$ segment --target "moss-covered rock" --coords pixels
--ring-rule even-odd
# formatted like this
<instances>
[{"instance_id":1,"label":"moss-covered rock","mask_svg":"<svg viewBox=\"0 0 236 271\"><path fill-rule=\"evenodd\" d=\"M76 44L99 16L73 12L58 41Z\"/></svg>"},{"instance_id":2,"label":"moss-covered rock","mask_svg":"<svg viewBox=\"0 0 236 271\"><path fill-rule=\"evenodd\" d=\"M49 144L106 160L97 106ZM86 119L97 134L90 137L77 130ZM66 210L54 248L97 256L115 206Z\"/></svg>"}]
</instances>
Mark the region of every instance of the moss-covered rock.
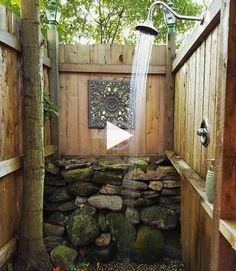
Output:
<instances>
[{"instance_id":1,"label":"moss-covered rock","mask_svg":"<svg viewBox=\"0 0 236 271\"><path fill-rule=\"evenodd\" d=\"M124 215L120 213L108 213L106 216L106 222L108 225L112 238L115 243L117 247L117 253L119 257L124 258L128 257L130 255L131 247L136 235L136 230L134 226L126 219L125 215Z\"/></svg>"},{"instance_id":2,"label":"moss-covered rock","mask_svg":"<svg viewBox=\"0 0 236 271\"><path fill-rule=\"evenodd\" d=\"M123 160L116 160L112 159L114 160L105 160L99 161L95 166L94 164L94 168L95 170L106 171L108 170L113 171L120 171L120 172L128 170L132 165L124 162Z\"/></svg>"},{"instance_id":3,"label":"moss-covered rock","mask_svg":"<svg viewBox=\"0 0 236 271\"><path fill-rule=\"evenodd\" d=\"M58 167L53 163L46 163L45 167L45 171L47 172L55 175L59 175L60 171L59 167Z\"/></svg>"},{"instance_id":4,"label":"moss-covered rock","mask_svg":"<svg viewBox=\"0 0 236 271\"><path fill-rule=\"evenodd\" d=\"M107 224L106 223L106 219L105 215L101 214L98 216L98 224L101 231L102 232L104 233L108 231L109 229Z\"/></svg>"},{"instance_id":5,"label":"moss-covered rock","mask_svg":"<svg viewBox=\"0 0 236 271\"><path fill-rule=\"evenodd\" d=\"M54 266L59 267L64 271L68 271L72 269L75 265L75 261L77 257L77 251L71 248L64 245L59 245L61 246L58 246L51 251L51 259Z\"/></svg>"},{"instance_id":6,"label":"moss-covered rock","mask_svg":"<svg viewBox=\"0 0 236 271\"><path fill-rule=\"evenodd\" d=\"M92 206L98 209L106 209L110 210L117 211L121 210L123 206L123 200L120 196L114 195L93 195L95 196L91 196L88 200L88 203Z\"/></svg>"},{"instance_id":7,"label":"moss-covered rock","mask_svg":"<svg viewBox=\"0 0 236 271\"><path fill-rule=\"evenodd\" d=\"M43 226L43 231L44 237L53 236L57 236L62 237L64 234L65 228L61 226L57 225L50 224L48 223L44 223Z\"/></svg>"},{"instance_id":8,"label":"moss-covered rock","mask_svg":"<svg viewBox=\"0 0 236 271\"><path fill-rule=\"evenodd\" d=\"M53 213L48 217L46 221L49 223L56 225L63 226L63 227L65 226L67 221L68 221L68 216L65 215L59 212L54 212L56 213Z\"/></svg>"},{"instance_id":9,"label":"moss-covered rock","mask_svg":"<svg viewBox=\"0 0 236 271\"><path fill-rule=\"evenodd\" d=\"M67 188L62 187L64 188L58 188L48 199L49 201L54 202L60 202L67 201L71 199L70 195L66 189Z\"/></svg>"},{"instance_id":10,"label":"moss-covered rock","mask_svg":"<svg viewBox=\"0 0 236 271\"><path fill-rule=\"evenodd\" d=\"M62 175L64 178L68 183L77 182L81 181L82 182L91 181L91 179L93 175L93 171L91 167L89 168L81 168L69 170L66 170L62 172Z\"/></svg>"},{"instance_id":11,"label":"moss-covered rock","mask_svg":"<svg viewBox=\"0 0 236 271\"><path fill-rule=\"evenodd\" d=\"M179 232L175 230L176 231L164 231L163 233L165 240L165 254L169 257L175 259L181 259L181 249L180 234Z\"/></svg>"},{"instance_id":12,"label":"moss-covered rock","mask_svg":"<svg viewBox=\"0 0 236 271\"><path fill-rule=\"evenodd\" d=\"M164 253L164 239L162 235L161 231L152 228L148 226L142 225L144 226L140 226L137 233L137 237L132 247L131 256L134 261L140 263L147 263L149 264L154 263L160 261L161 258Z\"/></svg>"},{"instance_id":13,"label":"moss-covered rock","mask_svg":"<svg viewBox=\"0 0 236 271\"><path fill-rule=\"evenodd\" d=\"M145 172L147 171L148 167L148 162L146 160L138 158L129 158L128 161L128 163L132 165L133 167L138 168Z\"/></svg>"},{"instance_id":14,"label":"moss-covered rock","mask_svg":"<svg viewBox=\"0 0 236 271\"><path fill-rule=\"evenodd\" d=\"M92 180L94 183L99 184L106 184L117 185L121 185L122 179L122 175L120 173L116 173L108 171L105 172L101 171L95 171L94 176Z\"/></svg>"},{"instance_id":15,"label":"moss-covered rock","mask_svg":"<svg viewBox=\"0 0 236 271\"><path fill-rule=\"evenodd\" d=\"M75 247L88 245L94 242L99 235L100 234L99 227L97 221L94 216L94 208L86 206L85 207L77 210L71 215L69 219L66 227L68 235L68 237L70 241Z\"/></svg>"},{"instance_id":16,"label":"moss-covered rock","mask_svg":"<svg viewBox=\"0 0 236 271\"><path fill-rule=\"evenodd\" d=\"M98 191L98 188L94 185L92 183L86 182L75 182L77 183L72 183L67 186L67 188L69 192L72 196L80 196L84 197L86 196L90 196Z\"/></svg>"},{"instance_id":17,"label":"moss-covered rock","mask_svg":"<svg viewBox=\"0 0 236 271\"><path fill-rule=\"evenodd\" d=\"M176 213L172 210L164 207L156 206L149 206L151 207L147 207L142 210L141 209L140 215L141 221L146 224L164 230L172 229L176 227L177 223L177 217Z\"/></svg>"}]
</instances>

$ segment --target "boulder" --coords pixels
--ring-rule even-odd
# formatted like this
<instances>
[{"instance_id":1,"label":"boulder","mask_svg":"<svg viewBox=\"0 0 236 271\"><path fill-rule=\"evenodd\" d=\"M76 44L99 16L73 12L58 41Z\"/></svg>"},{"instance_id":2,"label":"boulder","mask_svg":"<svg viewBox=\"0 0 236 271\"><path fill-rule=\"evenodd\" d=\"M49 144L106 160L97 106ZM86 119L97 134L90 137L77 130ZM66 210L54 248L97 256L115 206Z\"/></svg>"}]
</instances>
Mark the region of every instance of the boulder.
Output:
<instances>
[{"instance_id":1,"label":"boulder","mask_svg":"<svg viewBox=\"0 0 236 271\"><path fill-rule=\"evenodd\" d=\"M112 172L108 171L105 172L101 171L95 171L94 176L92 180L93 183L100 184L104 184L119 185L117 186L121 185L122 179L122 175L119 173Z\"/></svg>"},{"instance_id":2,"label":"boulder","mask_svg":"<svg viewBox=\"0 0 236 271\"><path fill-rule=\"evenodd\" d=\"M176 227L177 223L177 216L174 211L171 210L167 208L158 206L150 206L152 207L147 207L141 210L140 214L140 218L143 223L160 229L165 230L173 229Z\"/></svg>"},{"instance_id":3,"label":"boulder","mask_svg":"<svg viewBox=\"0 0 236 271\"><path fill-rule=\"evenodd\" d=\"M92 246L88 248L86 255L88 259L89 260L93 262L109 262L115 257L116 253L116 247L114 243L115 242L111 242L108 246L98 247L100 246Z\"/></svg>"},{"instance_id":4,"label":"boulder","mask_svg":"<svg viewBox=\"0 0 236 271\"><path fill-rule=\"evenodd\" d=\"M98 214L98 224L101 232L105 233L106 232L109 230L108 225L106 223L106 219L105 215L100 214L99 216Z\"/></svg>"},{"instance_id":5,"label":"boulder","mask_svg":"<svg viewBox=\"0 0 236 271\"><path fill-rule=\"evenodd\" d=\"M158 180L163 179L179 179L179 175L175 168L172 166L159 166L156 171L156 175L158 179Z\"/></svg>"},{"instance_id":6,"label":"boulder","mask_svg":"<svg viewBox=\"0 0 236 271\"><path fill-rule=\"evenodd\" d=\"M100 194L115 195L120 195L121 193L121 188L122 187L113 185L107 184L105 185L104 185L100 188L99 192Z\"/></svg>"},{"instance_id":7,"label":"boulder","mask_svg":"<svg viewBox=\"0 0 236 271\"><path fill-rule=\"evenodd\" d=\"M50 173L46 173L45 175L45 179L44 183L45 185L56 186L60 187L61 186L65 186L66 184L65 180L60 176L56 176L56 175Z\"/></svg>"},{"instance_id":8,"label":"boulder","mask_svg":"<svg viewBox=\"0 0 236 271\"><path fill-rule=\"evenodd\" d=\"M102 247L107 246L109 245L111 240L111 236L110 233L102 233L95 241L96 246Z\"/></svg>"},{"instance_id":9,"label":"boulder","mask_svg":"<svg viewBox=\"0 0 236 271\"><path fill-rule=\"evenodd\" d=\"M76 209L76 207L74 203L74 201L69 201L67 202L58 202L50 203L46 204L45 209L46 211L57 212L55 211L62 212L72 211Z\"/></svg>"},{"instance_id":10,"label":"boulder","mask_svg":"<svg viewBox=\"0 0 236 271\"><path fill-rule=\"evenodd\" d=\"M56 213L53 213L48 217L46 221L51 224L62 226L64 227L65 226L67 221L68 221L68 216L65 215L59 212L54 212Z\"/></svg>"},{"instance_id":11,"label":"boulder","mask_svg":"<svg viewBox=\"0 0 236 271\"><path fill-rule=\"evenodd\" d=\"M75 205L78 207L82 207L80 206L84 204L87 203L88 199L89 198L85 197L77 196L75 200Z\"/></svg>"},{"instance_id":12,"label":"boulder","mask_svg":"<svg viewBox=\"0 0 236 271\"><path fill-rule=\"evenodd\" d=\"M94 208L86 206L85 207L77 210L70 216L66 227L68 235L68 237L70 241L74 247L83 246L89 245L93 243L99 235L100 234L99 227L94 215Z\"/></svg>"},{"instance_id":13,"label":"boulder","mask_svg":"<svg viewBox=\"0 0 236 271\"><path fill-rule=\"evenodd\" d=\"M128 221L133 224L139 224L140 222L139 212L138 209L133 208L129 207L127 207L125 214Z\"/></svg>"},{"instance_id":14,"label":"boulder","mask_svg":"<svg viewBox=\"0 0 236 271\"><path fill-rule=\"evenodd\" d=\"M149 188L155 191L161 191L163 187L163 182L159 181L151 181L148 186L148 188Z\"/></svg>"},{"instance_id":15,"label":"boulder","mask_svg":"<svg viewBox=\"0 0 236 271\"><path fill-rule=\"evenodd\" d=\"M139 191L133 190L123 189L121 193L123 197L132 198L136 198L141 197L141 193Z\"/></svg>"},{"instance_id":16,"label":"boulder","mask_svg":"<svg viewBox=\"0 0 236 271\"><path fill-rule=\"evenodd\" d=\"M121 210L123 205L123 200L120 196L112 195L114 196L106 195L93 195L95 196L91 196L88 200L88 203L92 206L98 209L106 209L110 210L117 211Z\"/></svg>"},{"instance_id":17,"label":"boulder","mask_svg":"<svg viewBox=\"0 0 236 271\"><path fill-rule=\"evenodd\" d=\"M164 253L164 239L161 232L157 229L154 229L150 227L143 225L141 226L140 226L137 232L137 236L135 241L133 244L131 254L132 260L139 263L152 264L161 260Z\"/></svg>"},{"instance_id":18,"label":"boulder","mask_svg":"<svg viewBox=\"0 0 236 271\"><path fill-rule=\"evenodd\" d=\"M109 228L112 238L116 245L117 249L117 253L120 258L126 258L129 254L130 253L132 244L134 240L136 234L136 230L134 226L126 219L125 215L124 215L120 213L108 213L106 216L106 223L108 224Z\"/></svg>"},{"instance_id":19,"label":"boulder","mask_svg":"<svg viewBox=\"0 0 236 271\"><path fill-rule=\"evenodd\" d=\"M157 203L158 202L158 198L150 199L139 197L141 198L129 199L125 199L124 201L124 205L132 207L143 207L152 205Z\"/></svg>"},{"instance_id":20,"label":"boulder","mask_svg":"<svg viewBox=\"0 0 236 271\"><path fill-rule=\"evenodd\" d=\"M145 176L145 172L139 168L136 168L130 171L125 175L124 180L142 180Z\"/></svg>"},{"instance_id":21,"label":"boulder","mask_svg":"<svg viewBox=\"0 0 236 271\"><path fill-rule=\"evenodd\" d=\"M127 180L123 180L122 187L125 188L133 190L145 190L149 187L148 186L146 183L139 181Z\"/></svg>"},{"instance_id":22,"label":"boulder","mask_svg":"<svg viewBox=\"0 0 236 271\"><path fill-rule=\"evenodd\" d=\"M135 158L129 158L128 161L128 163L132 165L133 167L138 168L145 172L146 172L148 167L148 163L147 159L143 160L145 159Z\"/></svg>"},{"instance_id":23,"label":"boulder","mask_svg":"<svg viewBox=\"0 0 236 271\"><path fill-rule=\"evenodd\" d=\"M170 180L167 179L162 181L163 183L163 187L166 188L179 188L181 187L180 180Z\"/></svg>"},{"instance_id":24,"label":"boulder","mask_svg":"<svg viewBox=\"0 0 236 271\"><path fill-rule=\"evenodd\" d=\"M86 182L75 182L77 183L72 183L67 186L67 188L69 192L72 196L80 196L84 197L93 195L94 194L98 191L98 188L94 185L92 183Z\"/></svg>"},{"instance_id":25,"label":"boulder","mask_svg":"<svg viewBox=\"0 0 236 271\"><path fill-rule=\"evenodd\" d=\"M71 269L75 267L75 261L77 257L77 251L74 249L64 245L62 245L55 247L51 252L50 257L51 255L51 260L54 266L56 267L60 267L60 269L64 271L68 271L73 270Z\"/></svg>"},{"instance_id":26,"label":"boulder","mask_svg":"<svg viewBox=\"0 0 236 271\"><path fill-rule=\"evenodd\" d=\"M49 201L54 202L60 202L67 201L71 199L70 195L66 189L67 188L58 188L48 199Z\"/></svg>"},{"instance_id":27,"label":"boulder","mask_svg":"<svg viewBox=\"0 0 236 271\"><path fill-rule=\"evenodd\" d=\"M54 164L55 163L46 163L45 167L45 171L52 174L57 175L59 175L60 171L59 167Z\"/></svg>"},{"instance_id":28,"label":"boulder","mask_svg":"<svg viewBox=\"0 0 236 271\"><path fill-rule=\"evenodd\" d=\"M89 168L81 168L69 170L66 170L62 172L62 175L64 178L68 183L79 182L87 182L91 181L93 175L93 171L91 167Z\"/></svg>"},{"instance_id":29,"label":"boulder","mask_svg":"<svg viewBox=\"0 0 236 271\"><path fill-rule=\"evenodd\" d=\"M180 193L180 188L174 188L170 189L164 188L161 193L161 195L170 196L179 196L181 192Z\"/></svg>"},{"instance_id":30,"label":"boulder","mask_svg":"<svg viewBox=\"0 0 236 271\"><path fill-rule=\"evenodd\" d=\"M47 223L43 223L43 233L44 237L53 236L57 236L62 237L64 234L65 228L61 226L51 224Z\"/></svg>"},{"instance_id":31,"label":"boulder","mask_svg":"<svg viewBox=\"0 0 236 271\"><path fill-rule=\"evenodd\" d=\"M181 249L180 234L178 231L174 230L175 231L166 231L163 233L165 241L165 255L166 255L171 258L176 259L182 260L181 259Z\"/></svg>"},{"instance_id":32,"label":"boulder","mask_svg":"<svg viewBox=\"0 0 236 271\"><path fill-rule=\"evenodd\" d=\"M48 252L49 252L54 248L62 244L63 242L63 238L58 236L47 236L49 237L44 238L44 243L46 247Z\"/></svg>"}]
</instances>

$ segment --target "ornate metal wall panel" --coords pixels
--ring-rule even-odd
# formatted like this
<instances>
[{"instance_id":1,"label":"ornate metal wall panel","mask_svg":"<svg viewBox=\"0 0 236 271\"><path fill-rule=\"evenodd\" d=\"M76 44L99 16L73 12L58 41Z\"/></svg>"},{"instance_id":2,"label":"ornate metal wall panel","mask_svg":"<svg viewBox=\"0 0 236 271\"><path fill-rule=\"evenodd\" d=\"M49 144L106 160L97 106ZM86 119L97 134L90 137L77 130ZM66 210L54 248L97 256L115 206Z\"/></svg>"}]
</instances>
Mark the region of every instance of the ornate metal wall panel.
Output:
<instances>
[{"instance_id":1,"label":"ornate metal wall panel","mask_svg":"<svg viewBox=\"0 0 236 271\"><path fill-rule=\"evenodd\" d=\"M89 111L88 124L89 128L105 128L107 120L118 126L122 128L134 128L134 116L132 108L132 104L130 110L130 81L126 80L125 81L105 80L88 80L88 87L89 98L88 105L89 103L88 113Z\"/></svg>"}]
</instances>

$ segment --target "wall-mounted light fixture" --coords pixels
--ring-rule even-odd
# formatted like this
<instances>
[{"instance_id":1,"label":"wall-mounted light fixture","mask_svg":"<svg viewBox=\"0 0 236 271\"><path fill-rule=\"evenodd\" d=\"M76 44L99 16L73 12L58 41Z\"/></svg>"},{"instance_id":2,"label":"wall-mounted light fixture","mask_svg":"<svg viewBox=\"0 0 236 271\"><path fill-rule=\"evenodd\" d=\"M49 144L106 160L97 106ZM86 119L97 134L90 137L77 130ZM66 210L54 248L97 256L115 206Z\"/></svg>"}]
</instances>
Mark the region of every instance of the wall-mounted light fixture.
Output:
<instances>
[{"instance_id":1,"label":"wall-mounted light fixture","mask_svg":"<svg viewBox=\"0 0 236 271\"><path fill-rule=\"evenodd\" d=\"M51 1L47 7L46 12L46 16L49 23L50 24L58 24L60 20L61 14L60 7L59 7L57 2L55 1Z\"/></svg>"}]
</instances>

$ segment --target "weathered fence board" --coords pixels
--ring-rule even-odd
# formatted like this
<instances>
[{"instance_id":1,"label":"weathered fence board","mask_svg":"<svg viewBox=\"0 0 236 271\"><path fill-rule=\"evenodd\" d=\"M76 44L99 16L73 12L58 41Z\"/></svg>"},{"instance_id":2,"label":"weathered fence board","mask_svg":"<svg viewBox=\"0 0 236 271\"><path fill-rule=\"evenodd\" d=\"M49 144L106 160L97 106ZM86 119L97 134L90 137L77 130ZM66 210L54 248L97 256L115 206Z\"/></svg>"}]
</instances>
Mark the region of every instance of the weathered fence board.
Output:
<instances>
[{"instance_id":1,"label":"weathered fence board","mask_svg":"<svg viewBox=\"0 0 236 271\"><path fill-rule=\"evenodd\" d=\"M106 150L106 133L105 129L88 129L88 80L129 80L130 76L134 50L134 46L110 45L60 45L60 110L59 124L60 144L60 154L68 155L109 154L126 154L134 148L137 143L140 147L139 154L155 154L164 152L165 136L164 125L165 113L164 102L166 58L165 55L165 46L154 46L152 54L150 72L148 77L145 110L145 114L142 118L142 132L139 137L130 145L130 149L121 151Z\"/></svg>"}]
</instances>

